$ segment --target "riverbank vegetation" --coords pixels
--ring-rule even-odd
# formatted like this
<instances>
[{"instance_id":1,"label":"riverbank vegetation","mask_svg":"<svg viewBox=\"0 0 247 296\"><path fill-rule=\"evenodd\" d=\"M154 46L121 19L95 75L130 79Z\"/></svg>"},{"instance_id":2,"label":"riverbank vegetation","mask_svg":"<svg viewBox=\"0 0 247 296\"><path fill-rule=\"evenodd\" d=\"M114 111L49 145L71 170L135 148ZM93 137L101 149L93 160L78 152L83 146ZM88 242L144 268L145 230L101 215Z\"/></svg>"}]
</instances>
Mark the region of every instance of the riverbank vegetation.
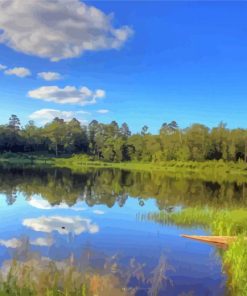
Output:
<instances>
[{"instance_id":1,"label":"riverbank vegetation","mask_svg":"<svg viewBox=\"0 0 247 296\"><path fill-rule=\"evenodd\" d=\"M153 134L149 133L148 126L144 125L140 132L133 134L126 122L120 125L114 121L109 124L100 123L94 119L88 126L81 125L79 121L75 118L68 122L62 119L56 118L43 126L37 126L31 121L22 128L19 118L15 115L11 115L8 123L0 126L0 153L4 153L8 152L59 156L64 155L69 156L79 153L88 155L89 159L93 161L101 161L117 163L126 161L159 163L169 161L194 161L201 162L211 160L215 160L230 161L234 162L247 160L247 130L239 128L235 129L228 129L224 123L220 123L217 127L209 128L205 125L196 123L186 128L179 128L177 122L163 123L158 134Z\"/></svg>"},{"instance_id":2,"label":"riverbank vegetation","mask_svg":"<svg viewBox=\"0 0 247 296\"><path fill-rule=\"evenodd\" d=\"M158 163L142 162L135 162L131 161L127 162L113 162L93 161L86 155L81 155L77 154L67 158L53 158L53 165L59 167L65 167L73 170L79 172L87 167L106 168L115 168L128 170L145 171L158 171L181 178L193 178L211 181L232 181L247 182L247 165L244 161L232 162L225 162L221 160L214 160L201 162L191 161L177 161L173 160L169 161L162 161Z\"/></svg>"},{"instance_id":3,"label":"riverbank vegetation","mask_svg":"<svg viewBox=\"0 0 247 296\"><path fill-rule=\"evenodd\" d=\"M247 164L243 161L239 160L238 162L227 162L220 160L214 160L201 162L193 161L177 161L173 160L169 161L163 161L158 163L146 162L136 162L132 161L120 162L109 162L93 160L87 154L76 154L69 156L53 157L55 156L47 154L25 153L15 153L9 152L0 154L0 165L15 165L17 166L22 165L48 166L64 168L67 168L79 173L91 168L103 168L122 169L132 171L150 171L163 172L164 174L174 176L178 178L183 178L198 179L210 181L232 181L230 182L238 181L239 183L243 182L247 182Z\"/></svg>"},{"instance_id":4,"label":"riverbank vegetation","mask_svg":"<svg viewBox=\"0 0 247 296\"><path fill-rule=\"evenodd\" d=\"M245 208L225 209L220 210L212 208L186 208L181 211L176 211L169 213L162 211L159 213L152 213L142 216L143 219L153 220L163 224L171 224L183 227L193 228L197 227L201 227L214 235L225 236L238 236L237 240L230 244L226 251L222 252L223 262L225 271L228 275L228 284L233 295L242 296L247 295L247 241L243 238L247 236L247 211Z\"/></svg>"}]
</instances>

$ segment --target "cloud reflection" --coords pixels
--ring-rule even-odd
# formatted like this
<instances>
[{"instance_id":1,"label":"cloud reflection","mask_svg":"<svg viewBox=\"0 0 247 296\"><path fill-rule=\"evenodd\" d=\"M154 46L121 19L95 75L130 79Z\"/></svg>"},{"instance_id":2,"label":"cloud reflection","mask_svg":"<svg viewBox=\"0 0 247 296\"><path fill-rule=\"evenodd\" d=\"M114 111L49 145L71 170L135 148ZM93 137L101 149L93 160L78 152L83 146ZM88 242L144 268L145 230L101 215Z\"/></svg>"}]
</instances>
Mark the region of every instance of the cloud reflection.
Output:
<instances>
[{"instance_id":1,"label":"cloud reflection","mask_svg":"<svg viewBox=\"0 0 247 296\"><path fill-rule=\"evenodd\" d=\"M5 246L7 248L15 248L13 249L21 247L23 242L22 241L22 240L15 238L11 238L13 239L5 240L0 240L0 245Z\"/></svg>"},{"instance_id":2,"label":"cloud reflection","mask_svg":"<svg viewBox=\"0 0 247 296\"><path fill-rule=\"evenodd\" d=\"M32 239L30 243L31 245L40 246L45 246L49 247L53 245L54 243L54 242L53 238L49 237L39 237L33 240Z\"/></svg>"},{"instance_id":3,"label":"cloud reflection","mask_svg":"<svg viewBox=\"0 0 247 296\"><path fill-rule=\"evenodd\" d=\"M94 210L93 213L97 215L101 215L105 214L105 212L100 210Z\"/></svg>"},{"instance_id":4,"label":"cloud reflection","mask_svg":"<svg viewBox=\"0 0 247 296\"><path fill-rule=\"evenodd\" d=\"M32 229L35 231L45 232L46 233L50 233L54 231L56 231L61 234L66 234L73 233L77 235L78 235L84 232L95 233L99 232L99 227L97 224L93 224L91 220L86 218L82 218L78 216L73 217L69 216L52 216L48 217L46 216L42 216L37 218L24 219L23 221L23 225Z\"/></svg>"},{"instance_id":5,"label":"cloud reflection","mask_svg":"<svg viewBox=\"0 0 247 296\"><path fill-rule=\"evenodd\" d=\"M70 209L74 211L82 211L86 210L86 208L80 207L70 207L65 203L63 202L58 205L56 205L52 206L48 201L43 199L39 197L32 197L30 201L28 201L29 205L30 205L36 208L44 210L57 209Z\"/></svg>"}]
</instances>

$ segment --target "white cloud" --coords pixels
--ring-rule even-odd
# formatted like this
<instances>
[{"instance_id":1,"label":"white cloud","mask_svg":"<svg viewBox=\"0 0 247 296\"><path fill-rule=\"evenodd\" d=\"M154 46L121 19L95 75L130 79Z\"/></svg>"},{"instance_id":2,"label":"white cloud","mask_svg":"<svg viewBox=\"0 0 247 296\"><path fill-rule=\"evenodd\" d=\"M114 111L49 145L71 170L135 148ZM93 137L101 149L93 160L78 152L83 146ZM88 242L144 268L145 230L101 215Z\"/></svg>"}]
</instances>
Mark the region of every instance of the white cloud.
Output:
<instances>
[{"instance_id":1,"label":"white cloud","mask_svg":"<svg viewBox=\"0 0 247 296\"><path fill-rule=\"evenodd\" d=\"M41 216L43 217L36 218L24 219L23 221L23 225L32 229L35 231L49 233L56 231L61 234L66 234L73 233L77 235L78 235L84 232L95 233L99 232L99 228L97 224L93 224L90 219L84 218L82 218L78 216L73 217L69 216L51 216L49 217L45 216Z\"/></svg>"},{"instance_id":2,"label":"white cloud","mask_svg":"<svg viewBox=\"0 0 247 296\"><path fill-rule=\"evenodd\" d=\"M40 72L39 74L38 72L38 77L43 79L47 81L51 81L58 80L62 79L62 77L59 73L55 72Z\"/></svg>"},{"instance_id":3,"label":"white cloud","mask_svg":"<svg viewBox=\"0 0 247 296\"><path fill-rule=\"evenodd\" d=\"M44 237L38 237L40 238L36 238L36 239L31 241L30 243L31 245L40 246L45 246L49 247L53 245L54 243L54 241L52 237L48 237L42 238Z\"/></svg>"},{"instance_id":4,"label":"white cloud","mask_svg":"<svg viewBox=\"0 0 247 296\"><path fill-rule=\"evenodd\" d=\"M4 73L7 75L15 75L21 78L23 78L31 75L31 71L28 69L24 67L16 67L14 68L5 70Z\"/></svg>"},{"instance_id":5,"label":"white cloud","mask_svg":"<svg viewBox=\"0 0 247 296\"><path fill-rule=\"evenodd\" d=\"M97 110L97 113L101 114L105 114L109 112L109 110L105 109L99 109L101 110Z\"/></svg>"},{"instance_id":6,"label":"white cloud","mask_svg":"<svg viewBox=\"0 0 247 296\"><path fill-rule=\"evenodd\" d=\"M0 64L0 71L3 70L7 69L7 66L6 66L2 64Z\"/></svg>"},{"instance_id":7,"label":"white cloud","mask_svg":"<svg viewBox=\"0 0 247 296\"><path fill-rule=\"evenodd\" d=\"M100 89L93 91L86 87L77 88L73 86L65 86L64 88L60 88L57 86L44 86L37 89L28 92L28 96L32 98L60 104L72 104L84 106L85 105L95 104L98 101L96 100L105 97L105 91Z\"/></svg>"},{"instance_id":8,"label":"white cloud","mask_svg":"<svg viewBox=\"0 0 247 296\"><path fill-rule=\"evenodd\" d=\"M90 114L91 113L89 113L85 111L64 111L53 109L41 109L34 112L30 115L29 116L30 119L38 122L42 124L44 124L48 122L50 122L55 118L57 117L66 121L69 121L76 117L80 121L82 125L86 125L88 122L86 119L82 118L78 118L78 116Z\"/></svg>"},{"instance_id":9,"label":"white cloud","mask_svg":"<svg viewBox=\"0 0 247 296\"><path fill-rule=\"evenodd\" d=\"M18 248L22 246L23 242L20 240L16 238L11 238L13 239L5 240L0 240L0 245L5 246L7 248Z\"/></svg>"},{"instance_id":10,"label":"white cloud","mask_svg":"<svg viewBox=\"0 0 247 296\"><path fill-rule=\"evenodd\" d=\"M1 14L0 21L0 42L17 51L49 59L53 61L80 56L84 51L90 51L112 49L119 49L133 33L129 26L123 26L119 28L114 28L112 24L113 14L107 15L100 10L92 6L87 5L78 0L41 0L24 1L16 0L0 0L0 7Z\"/></svg>"}]
</instances>

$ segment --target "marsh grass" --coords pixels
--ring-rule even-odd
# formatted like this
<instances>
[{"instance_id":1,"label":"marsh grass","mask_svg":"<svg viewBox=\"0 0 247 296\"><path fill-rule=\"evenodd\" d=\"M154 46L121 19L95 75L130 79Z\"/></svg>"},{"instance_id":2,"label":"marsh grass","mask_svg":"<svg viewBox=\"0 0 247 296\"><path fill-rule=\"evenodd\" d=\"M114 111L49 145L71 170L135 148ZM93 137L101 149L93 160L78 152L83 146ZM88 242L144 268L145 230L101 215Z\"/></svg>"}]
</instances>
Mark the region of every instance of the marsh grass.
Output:
<instances>
[{"instance_id":1,"label":"marsh grass","mask_svg":"<svg viewBox=\"0 0 247 296\"><path fill-rule=\"evenodd\" d=\"M122 287L118 278L112 274L106 273L101 273L86 271L80 271L75 266L67 265L61 265L61 263L48 262L44 262L41 260L33 260L22 262L14 260L8 263L4 273L2 272L0 280L0 296L10 295L21 296L59 296L63 295L70 296L81 296L100 295L104 296L127 295L134 295L131 291L126 292Z\"/></svg>"},{"instance_id":2,"label":"marsh grass","mask_svg":"<svg viewBox=\"0 0 247 296\"><path fill-rule=\"evenodd\" d=\"M211 231L213 235L221 235L232 236L244 234L247 234L247 210L245 209L220 210L216 209L208 208L203 209L199 208L186 208L180 211L169 213L162 211L159 213L150 213L146 215L146 219L153 220L166 224L172 224L185 227L201 227L208 231Z\"/></svg>"},{"instance_id":3,"label":"marsh grass","mask_svg":"<svg viewBox=\"0 0 247 296\"><path fill-rule=\"evenodd\" d=\"M246 296L247 294L247 244L246 239L245 241L242 235L238 240L232 243L227 250L223 255L223 261L225 269L228 275L228 285L231 289L233 295Z\"/></svg>"},{"instance_id":4,"label":"marsh grass","mask_svg":"<svg viewBox=\"0 0 247 296\"><path fill-rule=\"evenodd\" d=\"M32 252L28 252L26 260L8 260L3 263L0 272L0 296L6 295L25 296L58 296L63 295L70 296L126 296L137 295L138 291L142 291L143 287L139 287L139 284L146 287L147 295L159 295L160 291L166 287L172 285L172 281L169 274L176 270L169 263L166 257L162 253L153 270L147 273L145 272L146 264L138 261L133 257L123 265L120 265L118 255L115 255L105 258L102 268L94 268L89 264L88 257L79 264L75 264L73 256L63 261L53 261L48 258L40 256Z\"/></svg>"},{"instance_id":5,"label":"marsh grass","mask_svg":"<svg viewBox=\"0 0 247 296\"><path fill-rule=\"evenodd\" d=\"M195 161L173 161L145 162L115 162L95 161L87 155L83 154L68 155L62 156L56 158L49 154L25 153L2 153L0 156L0 163L6 163L20 165L26 165L30 164L37 165L47 164L56 167L64 167L79 172L88 168L115 168L128 170L145 171L158 171L163 172L168 175L173 175L185 178L187 177L191 179L193 178L212 181L230 181L247 182L247 164L243 161L233 162L228 162L220 160L206 161L199 162Z\"/></svg>"},{"instance_id":6,"label":"marsh grass","mask_svg":"<svg viewBox=\"0 0 247 296\"><path fill-rule=\"evenodd\" d=\"M88 167L107 168L115 168L128 170L145 171L158 171L163 172L168 175L174 175L180 177L185 177L207 180L215 180L219 181L224 180L230 181L247 182L247 164L242 161L236 162L212 161L197 162L195 161L169 161L154 163L156 162L122 162L118 163L110 162L96 161L92 161L89 156L83 155L76 155L66 158L58 158L54 160L54 165L60 167L65 167L69 168L78 172L83 168Z\"/></svg>"},{"instance_id":7,"label":"marsh grass","mask_svg":"<svg viewBox=\"0 0 247 296\"><path fill-rule=\"evenodd\" d=\"M224 236L238 236L237 240L230 244L226 251L222 253L222 257L224 269L228 276L228 286L232 294L238 296L243 296L247 295L247 242L244 238L247 234L247 209L218 210L210 208L187 208L180 211L168 213L162 211L159 213L150 213L141 217L143 219L153 220L163 224L171 224L183 227L201 227L215 235Z\"/></svg>"}]
</instances>

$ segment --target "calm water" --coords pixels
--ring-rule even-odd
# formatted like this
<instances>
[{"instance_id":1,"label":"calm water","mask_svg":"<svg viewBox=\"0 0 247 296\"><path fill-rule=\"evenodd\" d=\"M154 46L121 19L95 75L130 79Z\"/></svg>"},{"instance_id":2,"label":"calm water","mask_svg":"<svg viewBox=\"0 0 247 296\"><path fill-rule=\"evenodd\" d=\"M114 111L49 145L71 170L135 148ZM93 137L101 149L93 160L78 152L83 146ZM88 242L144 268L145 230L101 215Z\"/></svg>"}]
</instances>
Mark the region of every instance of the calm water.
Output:
<instances>
[{"instance_id":1,"label":"calm water","mask_svg":"<svg viewBox=\"0 0 247 296\"><path fill-rule=\"evenodd\" d=\"M53 262L60 265L60 270L70 264L83 271L94 270L102 274L111 274L117 279L117 283L134 295L227 295L226 278L223 272L219 252L215 247L181 238L179 234L205 234L201 228L185 229L180 227L160 225L150 221L142 221L138 218L141 214L145 214L163 209L170 211L178 207L209 204L218 207L243 203L245 191L242 184L223 184L181 179L169 178L160 173L145 173L114 170L94 170L79 174L73 174L69 170L43 169L0 169L0 261L2 274L6 274L14 257L18 262L33 261L42 268L44 262Z\"/></svg>"}]
</instances>

